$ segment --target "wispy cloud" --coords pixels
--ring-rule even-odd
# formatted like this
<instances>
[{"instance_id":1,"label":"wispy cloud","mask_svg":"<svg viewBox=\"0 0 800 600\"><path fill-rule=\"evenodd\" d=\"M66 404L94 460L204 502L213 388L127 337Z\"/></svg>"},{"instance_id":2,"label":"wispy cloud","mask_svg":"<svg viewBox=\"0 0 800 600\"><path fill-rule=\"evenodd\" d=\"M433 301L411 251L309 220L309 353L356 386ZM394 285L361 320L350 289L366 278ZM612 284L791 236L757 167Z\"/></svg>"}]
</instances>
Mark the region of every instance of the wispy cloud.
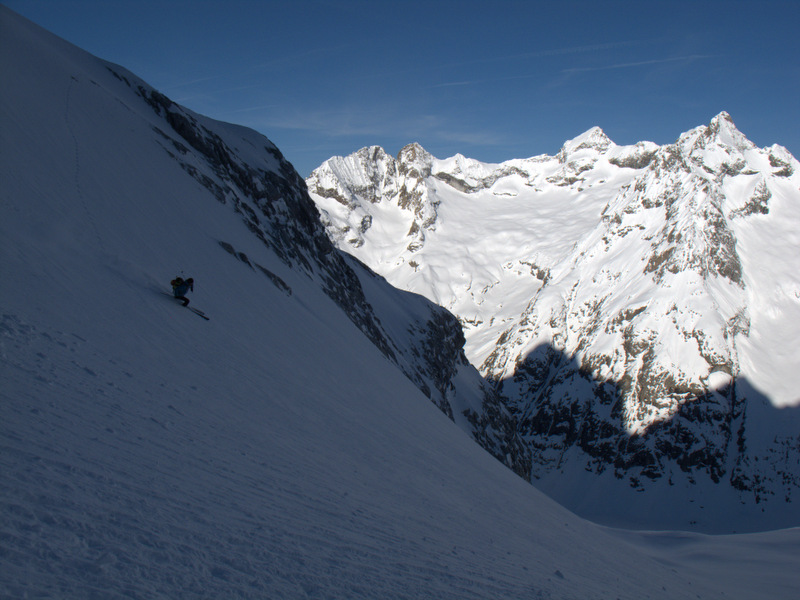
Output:
<instances>
[{"instance_id":1,"label":"wispy cloud","mask_svg":"<svg viewBox=\"0 0 800 600\"><path fill-rule=\"evenodd\" d=\"M439 65L440 68L449 68L496 62L505 62L514 60L542 58L556 56L594 52L621 48L635 46L652 42L653 40L642 41L640 40L622 40L618 41L598 44L571 46L567 47L540 50L529 52L495 56Z\"/></svg>"},{"instance_id":2,"label":"wispy cloud","mask_svg":"<svg viewBox=\"0 0 800 600\"><path fill-rule=\"evenodd\" d=\"M398 108L385 107L381 109L364 110L358 108L334 110L318 110L296 111L290 114L273 114L266 118L260 119L253 125L266 131L281 129L298 131L326 138L340 138L367 137L377 139L394 139L404 143L418 141L427 143L440 142L458 143L473 146L496 146L509 142L494 131L482 131L471 124L461 124L444 115L430 113L424 114L408 114Z\"/></svg>"},{"instance_id":3,"label":"wispy cloud","mask_svg":"<svg viewBox=\"0 0 800 600\"><path fill-rule=\"evenodd\" d=\"M594 53L609 50L635 46L653 42L653 40L642 41L638 40L623 40L607 43L573 46L540 50L531 52L514 54L440 65L440 68L450 68L498 62L507 62L517 60L527 60L576 54ZM468 79L444 82L430 86L428 89L477 85L506 81L520 80L541 77L541 73L529 73L517 75L498 77Z\"/></svg>"},{"instance_id":4,"label":"wispy cloud","mask_svg":"<svg viewBox=\"0 0 800 600\"><path fill-rule=\"evenodd\" d=\"M714 58L719 55L688 55L661 59L655 59L643 61L639 61L599 66L585 67L579 67L562 69L562 73L576 73L629 68L659 64Z\"/></svg>"},{"instance_id":5,"label":"wispy cloud","mask_svg":"<svg viewBox=\"0 0 800 600\"><path fill-rule=\"evenodd\" d=\"M438 141L454 142L460 144L464 144L468 146L503 146L510 142L505 137L494 132L485 132L468 129L445 128L430 132L430 137Z\"/></svg>"},{"instance_id":6,"label":"wispy cloud","mask_svg":"<svg viewBox=\"0 0 800 600\"><path fill-rule=\"evenodd\" d=\"M484 78L457 81L445 82L429 86L425 89L435 89L440 88L479 85L504 81L508 81L526 79L542 76L539 74L526 74L524 75L506 76L502 77Z\"/></svg>"},{"instance_id":7,"label":"wispy cloud","mask_svg":"<svg viewBox=\"0 0 800 600\"><path fill-rule=\"evenodd\" d=\"M696 54L660 59L655 59L586 67L576 67L561 69L560 73L565 76L582 73L599 71L631 68L654 65L682 62L689 62L697 60L714 58L719 55L704 55ZM430 86L429 89L477 85L535 78L542 78L542 73L529 73L517 75L487 78L480 78L456 81L444 82ZM565 82L562 79L555 83L551 82L550 86Z\"/></svg>"}]
</instances>

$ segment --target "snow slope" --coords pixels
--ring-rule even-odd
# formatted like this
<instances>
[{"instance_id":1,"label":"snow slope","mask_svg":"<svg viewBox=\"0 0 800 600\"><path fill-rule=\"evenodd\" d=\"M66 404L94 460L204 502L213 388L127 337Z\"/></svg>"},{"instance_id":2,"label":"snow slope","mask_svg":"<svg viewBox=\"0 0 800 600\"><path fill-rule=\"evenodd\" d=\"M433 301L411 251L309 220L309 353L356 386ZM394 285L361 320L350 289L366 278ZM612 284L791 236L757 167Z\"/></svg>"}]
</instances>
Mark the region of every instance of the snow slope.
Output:
<instances>
[{"instance_id":1,"label":"snow slope","mask_svg":"<svg viewBox=\"0 0 800 600\"><path fill-rule=\"evenodd\" d=\"M575 517L499 464L439 411L324 290L320 280L288 260L279 238L259 239L230 204L224 204L162 146L163 137L152 128L152 108L104 64L0 7L0 65L5 83L0 92L2 170L0 240L2 286L1 369L0 597L107 598L756 598L792 598L799 584L800 530L718 537L678 533L638 533L607 529ZM161 293L181 268L197 281L191 302L212 318L205 322ZM219 135L239 135L242 148L258 136L233 126L207 121ZM219 246L222 239L283 282L282 286ZM252 148L251 155L269 163L275 155ZM202 161L188 148L184 160Z\"/></svg>"}]
</instances>

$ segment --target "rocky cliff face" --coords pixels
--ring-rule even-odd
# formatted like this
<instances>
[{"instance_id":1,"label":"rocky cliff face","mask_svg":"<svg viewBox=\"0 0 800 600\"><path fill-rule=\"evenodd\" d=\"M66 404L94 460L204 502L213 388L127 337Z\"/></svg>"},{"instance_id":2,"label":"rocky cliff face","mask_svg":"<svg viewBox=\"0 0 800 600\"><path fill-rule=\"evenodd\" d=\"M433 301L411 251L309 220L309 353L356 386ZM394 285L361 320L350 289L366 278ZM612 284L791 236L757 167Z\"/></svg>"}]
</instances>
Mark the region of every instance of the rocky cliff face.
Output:
<instances>
[{"instance_id":1,"label":"rocky cliff face","mask_svg":"<svg viewBox=\"0 0 800 600\"><path fill-rule=\"evenodd\" d=\"M619 148L597 127L566 143L559 153L490 166L460 156L438 161L416 145L403 149L395 161L376 148L324 163L307 181L332 239L400 286L421 293L453 310L466 330L468 356L503 397L531 454L533 479L567 468L602 473L609 470L638 490L659 479L707 480L739 489L743 502L793 498L800 483L800 431L794 407L783 411L795 428L778 426L776 413L755 425L752 404L797 405L799 381L785 350L770 353L787 338L777 331L784 326L800 336L800 262L791 247L800 218L798 162L782 147L757 149L734 125L728 113L721 113L708 124L685 133L673 144L661 147L647 142ZM351 173L381 172L380 185L353 187ZM770 385L763 376L767 364L783 383ZM766 297L781 295L781 316ZM403 238L396 224L414 222ZM344 211L326 202L326 196L338 198ZM369 224L352 235L354 222Z\"/></svg>"},{"instance_id":2,"label":"rocky cliff face","mask_svg":"<svg viewBox=\"0 0 800 600\"><path fill-rule=\"evenodd\" d=\"M436 220L436 202L431 200L424 180L431 175L431 165L433 157L417 144L411 144L401 150L398 160L391 159L380 147L365 148L342 160L337 166L341 171L336 173L315 172L310 180L317 195L336 202L361 219L355 222L351 219L346 223L337 224L329 219L324 221L328 232L334 240L345 241L349 246L361 247L364 243L364 234L372 227L373 216L370 211L359 208L382 199L387 199L411 216L411 222L405 234L408 252L414 252L424 245L426 231L434 227Z\"/></svg>"}]
</instances>

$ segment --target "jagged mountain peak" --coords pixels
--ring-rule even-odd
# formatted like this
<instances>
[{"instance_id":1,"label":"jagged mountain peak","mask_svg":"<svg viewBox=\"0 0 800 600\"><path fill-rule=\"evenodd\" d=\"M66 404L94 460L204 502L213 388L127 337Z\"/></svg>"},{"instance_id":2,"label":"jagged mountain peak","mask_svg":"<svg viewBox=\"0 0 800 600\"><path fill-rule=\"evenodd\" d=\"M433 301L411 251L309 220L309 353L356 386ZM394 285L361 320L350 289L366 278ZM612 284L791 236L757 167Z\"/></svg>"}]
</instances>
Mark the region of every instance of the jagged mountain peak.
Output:
<instances>
[{"instance_id":1,"label":"jagged mountain peak","mask_svg":"<svg viewBox=\"0 0 800 600\"><path fill-rule=\"evenodd\" d=\"M714 116L710 122L709 128L714 129L718 129L721 127L726 127L736 129L735 125L731 116L727 111L722 111L715 116Z\"/></svg>"},{"instance_id":2,"label":"jagged mountain peak","mask_svg":"<svg viewBox=\"0 0 800 600\"><path fill-rule=\"evenodd\" d=\"M375 145L364 147L347 156L336 156L329 159L313 172L312 176L325 172L327 170L351 178L357 175L360 171L373 172L394 168L395 159L388 155L382 147Z\"/></svg>"},{"instance_id":3,"label":"jagged mountain peak","mask_svg":"<svg viewBox=\"0 0 800 600\"><path fill-rule=\"evenodd\" d=\"M737 129L729 113L723 111L714 117L708 125L695 128L681 135L676 144L686 156L691 156L695 162L701 161L711 168L717 168L724 164L730 166L741 163L746 160L744 153L756 149L755 145L742 133Z\"/></svg>"},{"instance_id":4,"label":"jagged mountain peak","mask_svg":"<svg viewBox=\"0 0 800 600\"><path fill-rule=\"evenodd\" d=\"M416 141L405 146L398 152L397 159L400 162L406 163L419 162L425 163L429 162L433 159L432 155L428 152Z\"/></svg>"},{"instance_id":5,"label":"jagged mountain peak","mask_svg":"<svg viewBox=\"0 0 800 600\"><path fill-rule=\"evenodd\" d=\"M711 120L708 129L709 134L716 136L720 143L735 147L738 149L743 150L754 148L754 144L747 139L745 135L738 130L730 114L724 111L722 111Z\"/></svg>"},{"instance_id":6,"label":"jagged mountain peak","mask_svg":"<svg viewBox=\"0 0 800 600\"><path fill-rule=\"evenodd\" d=\"M370 163L372 164L386 162L392 159L381 146L375 145L360 148L354 155L366 163ZM340 160L343 160L342 157L336 157Z\"/></svg>"},{"instance_id":7,"label":"jagged mountain peak","mask_svg":"<svg viewBox=\"0 0 800 600\"><path fill-rule=\"evenodd\" d=\"M400 173L412 178L419 179L426 177L430 175L434 157L429 153L419 144L415 142L404 146L399 152L397 158L398 166Z\"/></svg>"},{"instance_id":8,"label":"jagged mountain peak","mask_svg":"<svg viewBox=\"0 0 800 600\"><path fill-rule=\"evenodd\" d=\"M601 154L605 152L615 144L607 136L600 127L595 126L585 132L574 138L565 142L558 154L559 160L565 163L569 156L581 150L594 150Z\"/></svg>"},{"instance_id":9,"label":"jagged mountain peak","mask_svg":"<svg viewBox=\"0 0 800 600\"><path fill-rule=\"evenodd\" d=\"M741 132L736 127L728 113L723 112L716 116L711 122L708 128L709 135L713 137L719 145L731 147L743 153L749 150L755 150L756 146Z\"/></svg>"}]
</instances>

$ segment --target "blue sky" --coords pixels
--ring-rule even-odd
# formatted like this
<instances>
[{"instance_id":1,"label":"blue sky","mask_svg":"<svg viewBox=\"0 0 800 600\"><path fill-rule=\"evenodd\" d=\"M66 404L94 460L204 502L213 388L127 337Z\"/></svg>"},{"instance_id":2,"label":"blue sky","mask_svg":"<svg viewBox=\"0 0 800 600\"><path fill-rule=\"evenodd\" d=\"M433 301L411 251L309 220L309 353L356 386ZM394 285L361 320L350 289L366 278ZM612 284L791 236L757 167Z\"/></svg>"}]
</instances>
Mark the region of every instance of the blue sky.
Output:
<instances>
[{"instance_id":1,"label":"blue sky","mask_svg":"<svg viewBox=\"0 0 800 600\"><path fill-rule=\"evenodd\" d=\"M556 153L564 142L597 125L618 145L648 140L665 145L724 110L730 113L738 128L760 147L778 143L800 157L800 2L796 0L726 1L540 1L226 0L2 0L6 6L91 53L128 68L174 100L202 114L254 128L268 136L304 176L330 156L348 154L366 145L381 145L391 154L415 140L440 159L458 153L487 162Z\"/></svg>"}]
</instances>

